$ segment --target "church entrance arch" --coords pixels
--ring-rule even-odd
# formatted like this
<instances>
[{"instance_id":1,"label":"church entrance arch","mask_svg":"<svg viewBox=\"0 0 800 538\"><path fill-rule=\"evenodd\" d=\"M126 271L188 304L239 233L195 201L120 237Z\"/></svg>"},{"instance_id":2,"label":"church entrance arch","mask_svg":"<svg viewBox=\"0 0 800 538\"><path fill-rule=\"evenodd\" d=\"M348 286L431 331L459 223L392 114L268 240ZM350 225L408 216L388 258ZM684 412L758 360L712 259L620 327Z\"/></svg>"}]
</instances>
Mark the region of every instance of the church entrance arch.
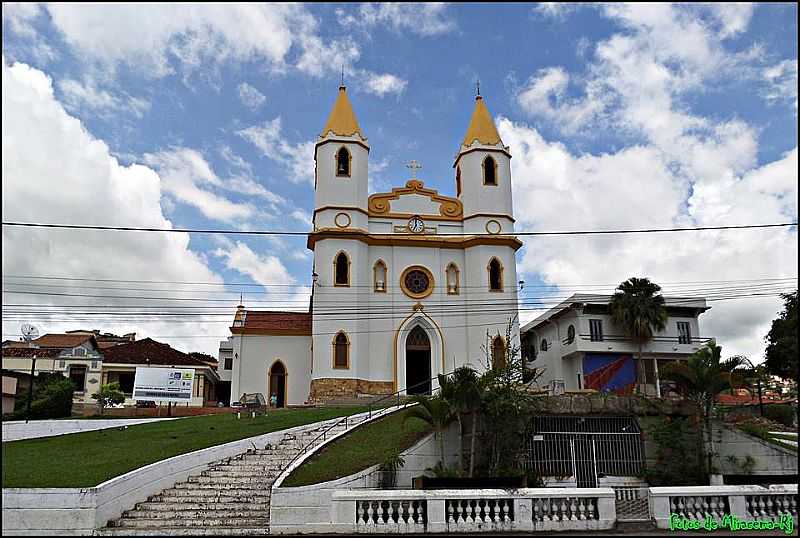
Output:
<instances>
[{"instance_id":1,"label":"church entrance arch","mask_svg":"<svg viewBox=\"0 0 800 538\"><path fill-rule=\"evenodd\" d=\"M286 380L287 374L286 369L282 362L278 360L272 366L269 371L269 393L266 397L268 402L270 402L272 396L275 395L277 400L276 405L277 408L282 408L286 406Z\"/></svg>"},{"instance_id":2,"label":"church entrance arch","mask_svg":"<svg viewBox=\"0 0 800 538\"><path fill-rule=\"evenodd\" d=\"M394 380L395 390L403 392L408 389L408 394L429 394L438 388L438 382L434 377L443 373L445 351L442 332L432 318L422 311L416 311L404 320L396 330L394 345Z\"/></svg>"},{"instance_id":3,"label":"church entrance arch","mask_svg":"<svg viewBox=\"0 0 800 538\"><path fill-rule=\"evenodd\" d=\"M406 340L406 385L408 394L431 394L431 349L430 340L426 332L421 326L417 325L408 333Z\"/></svg>"}]
</instances>

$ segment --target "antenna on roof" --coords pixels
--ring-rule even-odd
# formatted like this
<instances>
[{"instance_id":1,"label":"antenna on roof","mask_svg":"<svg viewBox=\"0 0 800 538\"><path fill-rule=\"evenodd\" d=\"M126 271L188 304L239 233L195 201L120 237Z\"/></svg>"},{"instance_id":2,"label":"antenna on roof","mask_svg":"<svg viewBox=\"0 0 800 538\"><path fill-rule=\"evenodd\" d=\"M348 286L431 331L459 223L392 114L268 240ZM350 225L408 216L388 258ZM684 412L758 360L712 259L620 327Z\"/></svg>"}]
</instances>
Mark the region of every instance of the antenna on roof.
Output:
<instances>
[{"instance_id":1,"label":"antenna on roof","mask_svg":"<svg viewBox=\"0 0 800 538\"><path fill-rule=\"evenodd\" d=\"M345 86L344 81L344 64L342 64L341 67L341 82L340 87L344 87Z\"/></svg>"},{"instance_id":2,"label":"antenna on roof","mask_svg":"<svg viewBox=\"0 0 800 538\"><path fill-rule=\"evenodd\" d=\"M476 83L477 96L480 97L480 80L478 79L477 78Z\"/></svg>"}]
</instances>

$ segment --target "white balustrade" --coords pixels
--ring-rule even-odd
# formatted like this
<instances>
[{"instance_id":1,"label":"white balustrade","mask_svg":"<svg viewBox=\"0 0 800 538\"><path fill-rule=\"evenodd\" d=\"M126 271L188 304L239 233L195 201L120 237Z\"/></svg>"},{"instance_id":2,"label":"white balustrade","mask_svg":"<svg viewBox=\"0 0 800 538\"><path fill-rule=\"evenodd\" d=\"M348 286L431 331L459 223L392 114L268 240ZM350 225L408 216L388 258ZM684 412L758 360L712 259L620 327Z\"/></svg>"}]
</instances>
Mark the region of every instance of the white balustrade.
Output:
<instances>
[{"instance_id":1,"label":"white balustrade","mask_svg":"<svg viewBox=\"0 0 800 538\"><path fill-rule=\"evenodd\" d=\"M789 484L767 488L751 485L735 486L655 487L649 489L650 511L658 528L670 528L670 520L694 522L704 522L711 520L722 526L729 526L732 519L739 521L779 521L783 518L791 517L796 525L797 521L797 484Z\"/></svg>"},{"instance_id":2,"label":"white balustrade","mask_svg":"<svg viewBox=\"0 0 800 538\"><path fill-rule=\"evenodd\" d=\"M614 491L609 488L531 488L510 491L502 490L368 490L336 491L332 497L332 524L329 532L384 533L489 532L505 531L600 530L613 528L615 522Z\"/></svg>"}]
</instances>

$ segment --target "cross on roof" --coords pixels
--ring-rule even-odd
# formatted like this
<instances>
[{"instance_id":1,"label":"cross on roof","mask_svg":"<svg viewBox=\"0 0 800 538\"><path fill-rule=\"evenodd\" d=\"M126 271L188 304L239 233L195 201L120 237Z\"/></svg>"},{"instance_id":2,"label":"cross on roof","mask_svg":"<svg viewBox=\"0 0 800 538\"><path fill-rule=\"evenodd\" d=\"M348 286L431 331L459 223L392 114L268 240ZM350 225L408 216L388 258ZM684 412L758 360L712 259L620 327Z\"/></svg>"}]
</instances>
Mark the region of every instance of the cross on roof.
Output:
<instances>
[{"instance_id":1,"label":"cross on roof","mask_svg":"<svg viewBox=\"0 0 800 538\"><path fill-rule=\"evenodd\" d=\"M406 164L406 167L410 169L412 172L412 179L417 179L416 176L417 170L422 168L422 165L418 163L419 162L415 160L411 160L410 162Z\"/></svg>"}]
</instances>

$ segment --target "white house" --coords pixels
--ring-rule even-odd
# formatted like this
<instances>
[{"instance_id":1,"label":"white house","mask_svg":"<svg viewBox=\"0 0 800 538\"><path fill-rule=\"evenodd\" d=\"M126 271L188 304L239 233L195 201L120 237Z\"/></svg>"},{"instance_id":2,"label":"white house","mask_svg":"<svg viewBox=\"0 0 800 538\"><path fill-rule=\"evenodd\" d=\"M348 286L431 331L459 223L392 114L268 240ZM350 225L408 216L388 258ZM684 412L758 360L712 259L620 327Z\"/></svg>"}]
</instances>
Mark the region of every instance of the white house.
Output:
<instances>
[{"instance_id":1,"label":"white house","mask_svg":"<svg viewBox=\"0 0 800 538\"><path fill-rule=\"evenodd\" d=\"M668 361L687 358L711 338L701 335L698 316L709 309L704 298L664 297L668 317L666 328L642 346L643 364L637 369L638 345L625 335L623 330L613 324L608 308L611 296L601 295L576 294L522 327L521 332L524 352L529 365L545 370L538 383L554 391L592 389L623 394L632 392L637 388L639 393L656 396L667 395L666 383L659 380L659 367Z\"/></svg>"},{"instance_id":2,"label":"white house","mask_svg":"<svg viewBox=\"0 0 800 538\"><path fill-rule=\"evenodd\" d=\"M501 140L483 99L478 95L468 129L453 162L454 198L428 188L416 174L417 166L412 161L412 178L390 192L368 195L368 159L370 147L352 109L345 88L341 87L332 111L315 147L315 207L312 231L306 244L314 254L314 283L309 313L263 312L239 308L231 332L233 359L230 396L234 399L244 392L276 393L280 405L356 397L360 394L389 394L397 391L428 392L436 386L435 376L468 363L481 369L485 363L482 349L491 349L495 360L505 360L505 330L517 307L516 251L522 243L514 236L510 152ZM519 337L516 323L511 335Z\"/></svg>"}]
</instances>

